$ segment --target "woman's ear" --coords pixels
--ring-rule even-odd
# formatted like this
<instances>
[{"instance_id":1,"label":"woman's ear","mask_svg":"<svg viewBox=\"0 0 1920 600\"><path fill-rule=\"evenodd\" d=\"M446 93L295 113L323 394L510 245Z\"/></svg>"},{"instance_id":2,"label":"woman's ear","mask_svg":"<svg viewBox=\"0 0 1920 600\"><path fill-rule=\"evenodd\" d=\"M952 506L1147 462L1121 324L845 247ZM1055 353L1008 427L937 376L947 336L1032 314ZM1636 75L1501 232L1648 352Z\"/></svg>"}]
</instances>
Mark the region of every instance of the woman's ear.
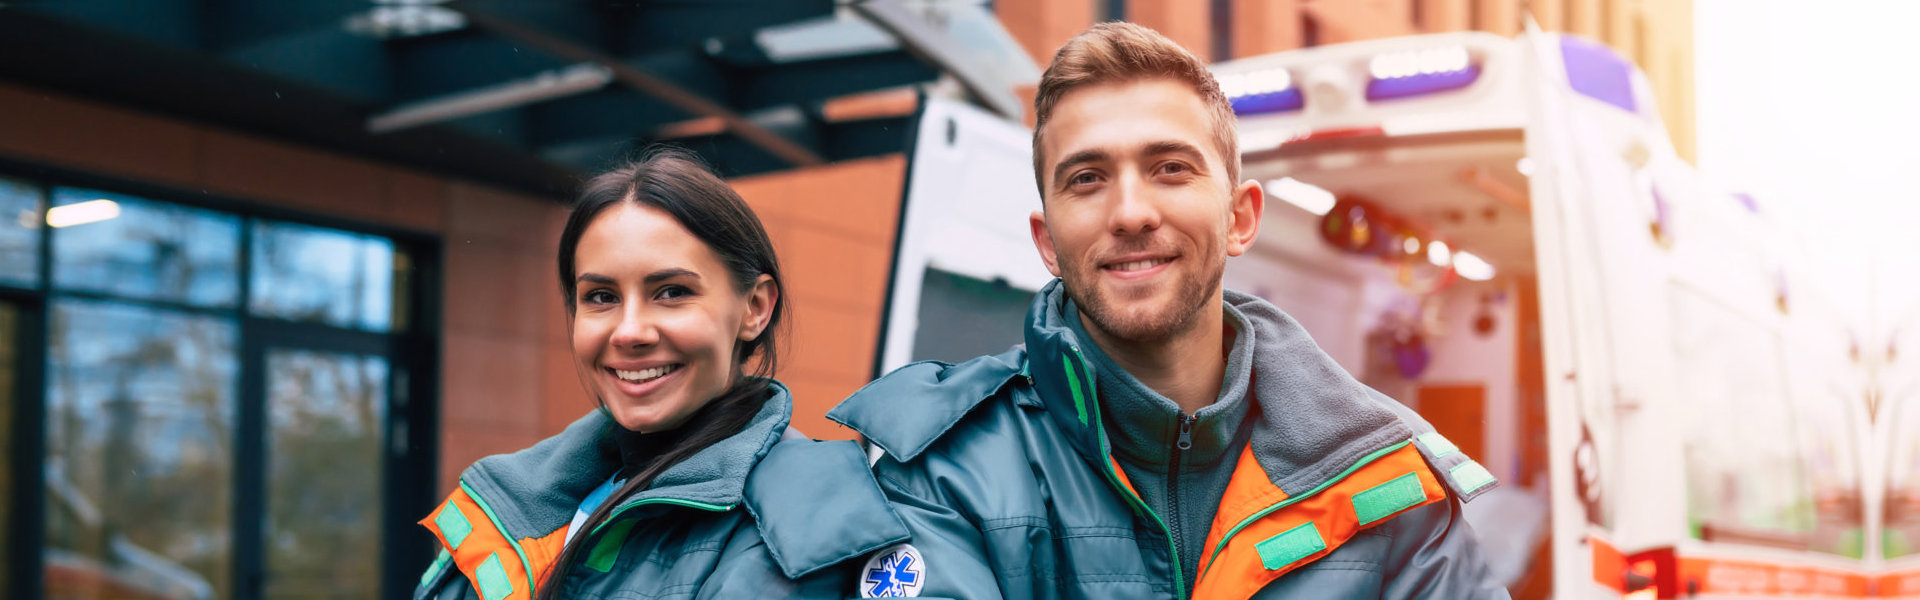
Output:
<instances>
[{"instance_id":1,"label":"woman's ear","mask_svg":"<svg viewBox=\"0 0 1920 600\"><path fill-rule=\"evenodd\" d=\"M774 307L778 305L781 291L770 274L760 274L746 296L745 311L738 337L742 341L750 341L759 337L768 325L773 315Z\"/></svg>"}]
</instances>

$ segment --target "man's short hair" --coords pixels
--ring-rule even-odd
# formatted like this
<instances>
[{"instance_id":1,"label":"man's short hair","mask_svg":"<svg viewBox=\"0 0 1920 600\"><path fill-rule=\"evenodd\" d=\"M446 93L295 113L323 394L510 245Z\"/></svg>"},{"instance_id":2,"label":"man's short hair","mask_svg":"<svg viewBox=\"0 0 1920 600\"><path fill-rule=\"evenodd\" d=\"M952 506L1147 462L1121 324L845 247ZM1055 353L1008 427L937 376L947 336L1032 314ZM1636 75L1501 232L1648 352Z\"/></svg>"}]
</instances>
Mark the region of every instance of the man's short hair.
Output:
<instances>
[{"instance_id":1,"label":"man's short hair","mask_svg":"<svg viewBox=\"0 0 1920 600\"><path fill-rule=\"evenodd\" d=\"M1041 78L1035 100L1036 122L1033 138L1033 158L1036 180L1043 200L1046 194L1042 151L1043 133L1054 108L1065 95L1083 86L1154 79L1169 79L1189 86L1209 109L1215 145L1226 167L1230 186L1238 184L1241 162L1238 154L1235 116L1227 99L1204 62L1176 43L1149 28L1127 22L1107 22L1097 24L1067 42L1058 52Z\"/></svg>"}]
</instances>

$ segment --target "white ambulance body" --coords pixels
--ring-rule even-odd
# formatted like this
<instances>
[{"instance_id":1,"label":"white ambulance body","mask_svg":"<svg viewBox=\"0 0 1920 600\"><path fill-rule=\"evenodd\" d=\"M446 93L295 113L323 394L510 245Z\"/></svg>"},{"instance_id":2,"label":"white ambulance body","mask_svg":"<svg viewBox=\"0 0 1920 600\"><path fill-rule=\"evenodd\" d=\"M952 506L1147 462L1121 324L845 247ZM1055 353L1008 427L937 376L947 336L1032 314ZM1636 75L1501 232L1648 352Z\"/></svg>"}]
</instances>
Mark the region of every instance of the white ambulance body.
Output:
<instances>
[{"instance_id":1,"label":"white ambulance body","mask_svg":"<svg viewBox=\"0 0 1920 600\"><path fill-rule=\"evenodd\" d=\"M1776 222L1764 202L1710 188L1672 150L1644 77L1610 50L1579 38L1540 34L1511 39L1459 32L1326 46L1222 63L1214 69L1239 114L1243 178L1263 181L1268 198L1257 245L1227 265L1227 286L1268 299L1303 323L1323 348L1359 379L1410 405L1502 479L1504 487L1466 507L1493 571L1520 598L1850 598L1903 589L1876 569L1907 563L1879 558L1890 536L1867 536L1895 493L1877 484L1910 445L1870 412L1870 375L1878 354L1808 285L1790 223ZM1020 318L1032 293L1050 279L1030 243L1026 215L1041 208L1032 175L1029 131L958 103L929 100L918 123L878 371L922 359L958 360L1020 343ZM1920 412L1920 398L1907 398L1901 416ZM1920 481L1912 482L1912 501L1920 520Z\"/></svg>"}]
</instances>

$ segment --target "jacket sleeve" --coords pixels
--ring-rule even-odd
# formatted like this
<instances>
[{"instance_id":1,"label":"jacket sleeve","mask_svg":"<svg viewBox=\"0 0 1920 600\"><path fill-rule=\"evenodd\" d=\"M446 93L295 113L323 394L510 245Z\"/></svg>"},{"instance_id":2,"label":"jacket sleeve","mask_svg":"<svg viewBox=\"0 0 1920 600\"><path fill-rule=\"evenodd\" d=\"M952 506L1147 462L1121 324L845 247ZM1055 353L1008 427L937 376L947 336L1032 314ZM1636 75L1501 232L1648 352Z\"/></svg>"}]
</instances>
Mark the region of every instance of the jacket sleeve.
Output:
<instances>
[{"instance_id":1,"label":"jacket sleeve","mask_svg":"<svg viewBox=\"0 0 1920 600\"><path fill-rule=\"evenodd\" d=\"M1384 598L1395 599L1441 598L1507 600L1509 595L1506 589L1491 579L1476 536L1465 519L1458 498L1449 495L1448 500L1417 508L1392 519L1388 525L1394 528L1393 543L1388 555Z\"/></svg>"},{"instance_id":2,"label":"jacket sleeve","mask_svg":"<svg viewBox=\"0 0 1920 600\"><path fill-rule=\"evenodd\" d=\"M918 592L919 597L961 600L997 600L1004 596L993 569L984 536L977 525L960 512L961 503L949 494L942 493L923 469L926 457L905 466L884 456L875 467L875 476L891 507L907 526L912 538L905 544L882 549L868 557L854 578L854 597L871 597L876 583L868 579L875 574L876 563L908 546L920 555L925 582Z\"/></svg>"}]
</instances>

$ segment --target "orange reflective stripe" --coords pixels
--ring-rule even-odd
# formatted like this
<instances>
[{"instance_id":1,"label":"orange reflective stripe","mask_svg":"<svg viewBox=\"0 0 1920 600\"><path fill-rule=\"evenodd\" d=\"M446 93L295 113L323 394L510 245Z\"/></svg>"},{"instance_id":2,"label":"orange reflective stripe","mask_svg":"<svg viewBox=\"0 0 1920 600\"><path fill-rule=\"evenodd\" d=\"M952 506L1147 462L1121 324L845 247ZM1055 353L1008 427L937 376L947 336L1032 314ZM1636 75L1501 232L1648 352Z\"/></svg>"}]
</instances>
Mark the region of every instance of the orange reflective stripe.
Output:
<instances>
[{"instance_id":1,"label":"orange reflective stripe","mask_svg":"<svg viewBox=\"0 0 1920 600\"><path fill-rule=\"evenodd\" d=\"M549 575L548 571L557 560L563 548L570 525L563 526L543 537L537 538L522 538L520 543L533 567L532 570L539 583L544 583Z\"/></svg>"},{"instance_id":2,"label":"orange reflective stripe","mask_svg":"<svg viewBox=\"0 0 1920 600\"><path fill-rule=\"evenodd\" d=\"M560 543L564 540L566 527L541 538L527 538L525 546L518 546L508 540L481 506L463 489L458 489L419 523L432 532L450 554L454 563L481 594L483 600L531 600L535 583L528 581L528 569L521 556L523 549L542 575L558 554ZM458 531L443 531L443 526L458 527ZM456 510L458 514L442 515L448 510ZM449 532L453 534L458 543L448 539Z\"/></svg>"},{"instance_id":3,"label":"orange reflective stripe","mask_svg":"<svg viewBox=\"0 0 1920 600\"><path fill-rule=\"evenodd\" d=\"M1110 466L1119 481L1128 491L1138 497L1139 495L1131 484L1129 479L1123 470L1119 466L1116 460L1109 456L1109 460Z\"/></svg>"},{"instance_id":4,"label":"orange reflective stripe","mask_svg":"<svg viewBox=\"0 0 1920 600\"><path fill-rule=\"evenodd\" d=\"M1223 536L1239 524L1262 510L1286 499L1288 495L1272 483L1270 478L1259 464L1250 446L1243 449L1228 483L1204 544L1197 573L1205 573Z\"/></svg>"},{"instance_id":5,"label":"orange reflective stripe","mask_svg":"<svg viewBox=\"0 0 1920 600\"><path fill-rule=\"evenodd\" d=\"M1406 510L1446 499L1447 491L1413 445L1406 444L1354 469L1342 479L1242 526L1248 519L1288 499L1259 466L1250 449L1242 453L1208 537L1208 545L1200 566L1202 575L1194 587L1194 598L1249 599L1267 584L1293 570L1329 554L1366 527L1384 522ZM1354 497L1387 484L1413 473L1425 498L1384 514L1372 523L1362 526L1354 504ZM1270 569L1263 559L1259 545L1310 524L1324 548ZM1223 548L1219 542L1231 533Z\"/></svg>"}]
</instances>

